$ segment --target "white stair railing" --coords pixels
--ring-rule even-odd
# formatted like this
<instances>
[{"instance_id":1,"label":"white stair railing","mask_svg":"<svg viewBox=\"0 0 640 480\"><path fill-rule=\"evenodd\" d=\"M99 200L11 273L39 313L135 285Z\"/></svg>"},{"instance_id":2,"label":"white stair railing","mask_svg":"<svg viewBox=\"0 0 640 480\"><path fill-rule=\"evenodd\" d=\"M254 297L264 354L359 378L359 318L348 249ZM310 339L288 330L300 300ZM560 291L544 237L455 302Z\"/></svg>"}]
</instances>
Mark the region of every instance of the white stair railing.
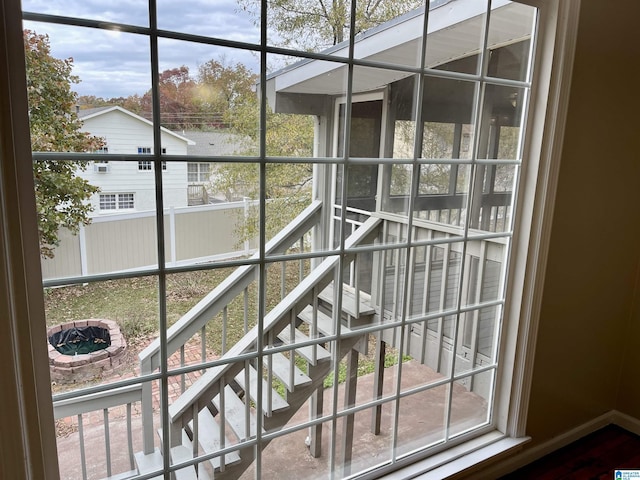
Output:
<instances>
[{"instance_id":1,"label":"white stair railing","mask_svg":"<svg viewBox=\"0 0 640 480\"><path fill-rule=\"evenodd\" d=\"M232 378L244 368L244 360L247 354L255 351L259 328L256 326L230 349L219 360L226 363L210 368L189 387L169 408L169 419L172 425L173 435L180 439L178 432L192 420L193 405L198 404L198 410L206 407L213 397L220 394L220 378ZM313 294L327 286L334 278L335 270L340 264L339 256L331 256L326 259L306 277L275 307L264 317L262 328L263 335L268 336L271 332L280 333L289 323L292 315L297 315L309 304L313 302ZM373 217L368 220L349 237L346 247L351 248L377 232L381 220ZM243 360L235 360L239 356Z\"/></svg>"},{"instance_id":2,"label":"white stair railing","mask_svg":"<svg viewBox=\"0 0 640 480\"><path fill-rule=\"evenodd\" d=\"M258 268L257 264L240 266L220 284L201 300L173 325L167 331L167 357L184 348L185 344L197 333L203 332L207 324L220 313L224 311L228 304L239 295L247 295L247 287L256 280ZM314 201L289 224L264 246L266 255L276 255L285 253L289 248L296 246L303 238L320 220L322 202ZM142 397L142 409L144 436L144 451L146 455L153 452L154 442L153 407L151 385L147 383L143 386ZM142 375L150 374L159 368L161 360L160 351L160 338L154 341L139 354ZM206 354L204 346L204 334L201 340L203 344L203 355ZM257 253L251 259L258 259ZM227 349L226 339L222 339Z\"/></svg>"}]
</instances>

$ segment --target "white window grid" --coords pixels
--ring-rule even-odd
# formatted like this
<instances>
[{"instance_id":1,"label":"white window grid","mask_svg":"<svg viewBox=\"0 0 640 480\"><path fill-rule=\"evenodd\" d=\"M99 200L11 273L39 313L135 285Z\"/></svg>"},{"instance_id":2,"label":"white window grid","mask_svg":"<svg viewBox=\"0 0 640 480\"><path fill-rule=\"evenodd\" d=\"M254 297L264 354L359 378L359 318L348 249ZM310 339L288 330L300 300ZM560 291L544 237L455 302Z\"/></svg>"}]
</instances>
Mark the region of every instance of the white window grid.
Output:
<instances>
[{"instance_id":1,"label":"white window grid","mask_svg":"<svg viewBox=\"0 0 640 480\"><path fill-rule=\"evenodd\" d=\"M158 254L159 266L156 272L161 281L160 282L161 287L159 303L161 312L164 310L163 306L166 296L166 290L161 286L165 283L161 280L172 270L166 267L165 258L165 254L162 243L158 241ZM149 33L145 30L141 29L136 33L148 34L152 38L152 43L157 49L157 41L162 35L152 28ZM414 245L410 237L399 243L399 248L406 248L408 252ZM166 313L161 313L160 320L160 331L165 333L167 324ZM261 144L261 151L259 160L256 162L263 164L268 159L264 151L264 138ZM196 40L189 35L176 33L171 36L180 37L185 40ZM260 233L261 245L264 245L265 233L263 223L261 221L261 229ZM85 24L92 27L96 26L91 22L80 19L76 19L75 24ZM344 165L349 163L349 159L346 155L344 159L336 160L336 164L340 164ZM159 131L159 114L156 114L154 120L156 131ZM168 373L165 368L161 368L160 380L165 379ZM259 258L259 265L265 265L270 261L263 256ZM267 84L264 80L266 77L266 69L261 70L262 85ZM158 213L157 221L158 227L162 226L163 222L162 215ZM94 278L88 277L81 281L97 281L103 279L98 277ZM264 54L270 49L265 45L261 45L259 49ZM468 226L465 229L464 236L460 239L464 242L465 238L469 235ZM454 315L463 313L459 305L457 310L451 313ZM343 235L341 241L341 250L344 251L344 242L346 235ZM393 164L392 160L385 161L384 159L380 159L380 164L386 163ZM524 88L529 88L528 82L521 82L520 85ZM505 302L503 298L494 304L500 306ZM508 232L503 232L501 236L508 238L511 234ZM420 163L418 159L414 159L414 166L419 167ZM261 290L264 291L264 280L260 278ZM219 42L215 39L211 38L208 43L215 44ZM306 161L313 164L314 159L300 159L300 161ZM125 197L122 204L125 205L129 203L129 198ZM262 27L266 29L266 19L262 19ZM157 83L157 76L153 75L153 82L155 86ZM264 307L264 298L261 298L260 301L262 310ZM159 198L159 204L162 205L162 194L160 191ZM348 64L355 62L350 58L344 62ZM400 324L405 325L408 323L405 317ZM258 432L256 441L259 443L261 434ZM266 97L263 91L262 99L263 105ZM140 152L140 148L138 153L151 154L151 151ZM486 79L481 78L477 80L481 83L486 81ZM348 99L352 96L349 90L346 95ZM160 339L166 342L166 339L162 333ZM258 347L257 355L261 357L260 347ZM304 56L304 52L296 52L299 56ZM37 18L41 20L48 16L44 15ZM450 78L455 78L456 74L450 74ZM152 60L152 67L158 60ZM110 27L105 22L103 28ZM131 26L132 32L138 29ZM334 411L334 417L337 418L337 412ZM500 81L493 79L494 82L500 83ZM130 276L136 276L135 271ZM164 452L168 454L167 446ZM155 95L157 95L157 88L155 88ZM347 139L348 137L348 123L347 125ZM112 203L110 196L108 202ZM496 364L491 367L496 369ZM157 211L162 212L161 207ZM342 220L343 224L345 220L343 216ZM291 258L296 259L295 254ZM258 407L260 404L260 400L258 400ZM153 13L150 13L151 17L153 17ZM56 23L61 23L57 19ZM153 54L151 58L156 58ZM157 71L157 67L155 69L151 71ZM409 213L409 218L413 217ZM122 194L125 195L134 195L132 194ZM411 206L408 211L411 212ZM241 45L242 48L247 47ZM381 67L379 64L375 66ZM117 202L119 206L121 202ZM27 19L30 16L26 15ZM199 38L197 41L202 41ZM131 197L131 202L134 200ZM418 242L416 245L420 245ZM167 404L165 400L165 405Z\"/></svg>"},{"instance_id":2,"label":"white window grid","mask_svg":"<svg viewBox=\"0 0 640 480\"><path fill-rule=\"evenodd\" d=\"M100 211L127 210L135 209L134 193L99 193L99 207Z\"/></svg>"},{"instance_id":3,"label":"white window grid","mask_svg":"<svg viewBox=\"0 0 640 480\"><path fill-rule=\"evenodd\" d=\"M195 163L191 162L187 164L188 176L188 182L193 183L201 183L208 182L211 174L210 169L210 163Z\"/></svg>"}]
</instances>

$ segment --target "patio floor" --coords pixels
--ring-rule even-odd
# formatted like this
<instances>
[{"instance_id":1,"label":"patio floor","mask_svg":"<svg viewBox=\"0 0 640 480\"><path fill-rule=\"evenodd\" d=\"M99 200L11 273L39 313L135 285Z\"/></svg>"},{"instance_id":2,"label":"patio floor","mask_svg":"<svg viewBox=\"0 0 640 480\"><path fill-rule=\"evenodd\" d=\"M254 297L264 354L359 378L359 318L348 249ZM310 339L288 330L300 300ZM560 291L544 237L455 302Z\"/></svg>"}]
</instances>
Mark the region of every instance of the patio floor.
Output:
<instances>
[{"instance_id":1,"label":"patio floor","mask_svg":"<svg viewBox=\"0 0 640 480\"><path fill-rule=\"evenodd\" d=\"M305 443L308 432L306 428L273 440L264 450L261 465L263 479L304 479L326 478L330 468L332 429L332 422L323 426L322 455L318 458L312 457ZM397 452L406 453L440 439L443 435L444 415L448 387L442 386L403 398L397 421ZM380 435L371 434L371 409L365 410L355 415L351 472L356 472L389 460L391 455L395 409L393 403L383 407ZM106 478L104 417L102 411L83 416L84 443L87 454L87 478L96 479ZM486 418L487 405L484 399L456 384L454 388L451 417L454 428L458 431L483 423ZM126 419L123 408L109 410L109 434L111 442L112 475L130 470ZM69 434L58 437L58 452L62 479L74 480L83 478L76 420L67 420ZM442 376L416 361L407 361L402 366L402 390L436 381ZM356 404L361 404L372 399L374 374L358 376ZM133 420L133 441L134 453L142 450L142 423L138 405L134 405ZM335 469L344 472L341 460L342 448L341 434L344 420L340 418L335 424ZM396 366L385 369L384 391L387 395L394 391ZM309 409L302 406L289 422L289 426L300 424L309 419ZM333 388L324 391L324 412L332 412ZM189 356L199 359L199 346L192 345L184 351L188 364ZM175 399L180 393L180 381L176 378L170 386L170 398ZM344 394L344 384L338 387L338 405L342 405ZM247 480L255 477L255 471L250 467L241 478ZM118 378L137 375L136 371L131 369ZM188 386L196 377L195 373L185 380ZM157 428L159 422L157 417L154 421ZM159 404L156 394L155 405Z\"/></svg>"}]
</instances>

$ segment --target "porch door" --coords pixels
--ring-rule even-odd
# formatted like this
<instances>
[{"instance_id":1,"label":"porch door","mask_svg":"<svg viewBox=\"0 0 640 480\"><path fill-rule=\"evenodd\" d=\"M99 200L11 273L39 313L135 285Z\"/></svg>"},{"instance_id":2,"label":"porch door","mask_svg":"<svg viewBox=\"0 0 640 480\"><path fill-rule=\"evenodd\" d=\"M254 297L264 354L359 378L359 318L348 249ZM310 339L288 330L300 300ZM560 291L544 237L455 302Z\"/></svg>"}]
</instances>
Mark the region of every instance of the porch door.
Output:
<instances>
[{"instance_id":1,"label":"porch door","mask_svg":"<svg viewBox=\"0 0 640 480\"><path fill-rule=\"evenodd\" d=\"M354 102L351 108L351 121L349 125L349 158L380 158L383 100L379 99L370 101ZM378 173L378 164L351 164L348 168L348 178L346 206L357 209L371 212L375 211ZM337 148L337 157L344 156L345 121L346 103L338 103ZM342 204L342 169L338 167L336 187L336 204Z\"/></svg>"},{"instance_id":2,"label":"porch door","mask_svg":"<svg viewBox=\"0 0 640 480\"><path fill-rule=\"evenodd\" d=\"M345 130L349 135L348 159L380 159L382 131L383 102L381 93L377 99L362 101L353 100L351 108L351 122L346 126L346 103L338 101L336 107L337 125L335 154L338 158L344 157L345 147ZM347 177L347 189L346 200L342 198L344 171L343 165L335 165L335 197L336 213L338 206L345 206L348 210L346 214L349 230L369 216L361 212L374 212L376 208L376 200L378 173L378 162L348 164ZM373 253L363 253L358 255L357 270L345 272L353 285L357 280L358 288L371 294L373 258ZM334 245L338 246L340 239L340 227L334 224ZM351 232L347 231L344 236L348 236Z\"/></svg>"}]
</instances>

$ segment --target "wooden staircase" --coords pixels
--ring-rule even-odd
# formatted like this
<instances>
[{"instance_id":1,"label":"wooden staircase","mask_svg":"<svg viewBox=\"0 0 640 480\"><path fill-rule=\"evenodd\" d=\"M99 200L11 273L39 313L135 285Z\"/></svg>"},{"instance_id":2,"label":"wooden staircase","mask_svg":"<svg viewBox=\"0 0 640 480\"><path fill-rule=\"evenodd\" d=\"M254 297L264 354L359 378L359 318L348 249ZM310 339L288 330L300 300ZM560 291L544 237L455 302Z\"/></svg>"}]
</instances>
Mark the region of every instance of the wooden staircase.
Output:
<instances>
[{"instance_id":1,"label":"wooden staircase","mask_svg":"<svg viewBox=\"0 0 640 480\"><path fill-rule=\"evenodd\" d=\"M195 456L211 455L208 465L191 465L175 472L175 479L238 478L254 461L254 442L260 424L262 434L282 429L300 408L315 394L322 395L324 381L334 370L335 362L339 362L362 343L366 346L366 335L359 335L354 328L370 323L375 313L368 295L344 284L342 298L338 299L334 287L337 268L340 264L338 256L331 256L322 262L264 317L260 342L258 326L254 327L219 360L228 362L209 369L169 407L171 464L191 461ZM347 248L376 236L379 220L371 218L348 238ZM140 472L149 472L162 466L162 457L157 450L147 455L137 454L136 459ZM337 301L341 305L340 314L331 314ZM263 352L261 358L253 355L259 345ZM261 439L261 448L266 447L270 440ZM320 449L312 447L312 454L320 455ZM316 436L321 434L321 429L312 428ZM315 437L311 443L319 443ZM260 404L261 412L255 411Z\"/></svg>"}]
</instances>

